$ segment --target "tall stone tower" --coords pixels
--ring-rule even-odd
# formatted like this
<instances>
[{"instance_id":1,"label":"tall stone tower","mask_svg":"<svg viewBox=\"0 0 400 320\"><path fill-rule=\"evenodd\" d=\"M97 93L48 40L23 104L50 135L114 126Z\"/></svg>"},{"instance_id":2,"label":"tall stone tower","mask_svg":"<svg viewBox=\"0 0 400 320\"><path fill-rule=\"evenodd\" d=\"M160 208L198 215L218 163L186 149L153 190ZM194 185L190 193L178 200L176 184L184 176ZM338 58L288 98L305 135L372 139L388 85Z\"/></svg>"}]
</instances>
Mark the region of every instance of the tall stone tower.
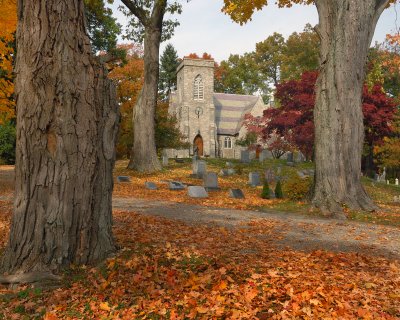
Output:
<instances>
[{"instance_id":1,"label":"tall stone tower","mask_svg":"<svg viewBox=\"0 0 400 320\"><path fill-rule=\"evenodd\" d=\"M180 126L181 131L188 139L188 141L191 145L191 154L196 153L201 156L205 156L216 157L216 147L217 135L215 120L215 109L213 100L214 88L214 60L194 59L184 58L177 70L177 90L171 97L172 101L173 111L177 116Z\"/></svg>"}]
</instances>

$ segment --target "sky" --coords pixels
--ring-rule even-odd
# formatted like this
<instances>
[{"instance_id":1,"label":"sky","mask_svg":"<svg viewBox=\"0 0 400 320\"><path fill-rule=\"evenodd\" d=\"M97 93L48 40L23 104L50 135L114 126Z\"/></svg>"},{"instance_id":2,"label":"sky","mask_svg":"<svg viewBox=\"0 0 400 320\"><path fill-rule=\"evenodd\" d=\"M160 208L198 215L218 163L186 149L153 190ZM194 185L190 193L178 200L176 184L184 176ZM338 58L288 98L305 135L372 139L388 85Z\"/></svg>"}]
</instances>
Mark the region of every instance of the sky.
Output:
<instances>
[{"instance_id":1,"label":"sky","mask_svg":"<svg viewBox=\"0 0 400 320\"><path fill-rule=\"evenodd\" d=\"M230 54L241 54L255 50L256 43L264 40L275 32L281 33L286 39L292 32L301 32L307 23L314 25L318 23L317 9L313 6L305 6L295 5L291 8L280 9L274 3L254 14L252 21L242 26L231 21L229 17L222 13L223 0L191 0L188 2L184 1L182 14L178 18L180 26L175 29L175 34L167 43L173 44L180 58L193 52L201 55L204 51L212 55L216 61L227 60ZM382 42L387 34L395 32L400 26L400 4L385 10L378 23L372 43ZM126 17L116 9L121 4L120 0L115 0L113 6L113 12L119 23L126 24ZM165 46L165 42L161 46L161 54Z\"/></svg>"}]
</instances>

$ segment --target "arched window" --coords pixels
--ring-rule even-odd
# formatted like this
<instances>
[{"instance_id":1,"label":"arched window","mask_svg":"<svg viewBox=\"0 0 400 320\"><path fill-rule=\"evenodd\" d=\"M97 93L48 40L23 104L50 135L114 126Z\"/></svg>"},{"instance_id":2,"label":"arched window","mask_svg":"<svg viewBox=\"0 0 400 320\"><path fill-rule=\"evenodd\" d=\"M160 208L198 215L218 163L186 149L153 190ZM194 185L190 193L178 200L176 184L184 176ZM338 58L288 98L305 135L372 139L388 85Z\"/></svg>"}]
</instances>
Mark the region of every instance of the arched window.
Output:
<instances>
[{"instance_id":1,"label":"arched window","mask_svg":"<svg viewBox=\"0 0 400 320\"><path fill-rule=\"evenodd\" d=\"M224 148L227 149L231 149L232 147L232 141L230 137L225 137L224 144Z\"/></svg>"},{"instance_id":2,"label":"arched window","mask_svg":"<svg viewBox=\"0 0 400 320\"><path fill-rule=\"evenodd\" d=\"M194 100L203 100L204 98L204 88L203 81L201 75L197 75L194 81L194 95L193 93Z\"/></svg>"}]
</instances>

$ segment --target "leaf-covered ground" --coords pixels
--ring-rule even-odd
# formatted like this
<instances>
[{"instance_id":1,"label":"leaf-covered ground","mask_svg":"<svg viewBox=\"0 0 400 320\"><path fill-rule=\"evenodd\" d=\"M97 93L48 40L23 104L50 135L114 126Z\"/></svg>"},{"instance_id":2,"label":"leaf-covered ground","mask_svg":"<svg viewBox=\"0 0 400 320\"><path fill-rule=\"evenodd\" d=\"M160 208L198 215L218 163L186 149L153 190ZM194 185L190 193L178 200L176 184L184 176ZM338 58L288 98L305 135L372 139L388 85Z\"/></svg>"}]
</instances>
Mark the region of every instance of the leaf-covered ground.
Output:
<instances>
[{"instance_id":1,"label":"leaf-covered ground","mask_svg":"<svg viewBox=\"0 0 400 320\"><path fill-rule=\"evenodd\" d=\"M73 267L64 273L64 279L59 289L43 289L26 286L11 289L0 285L0 319L231 319L400 319L400 262L360 253L337 253L321 250L306 252L275 246L281 235L281 222L267 219L250 221L228 227L210 224L190 224L123 210L114 210L114 232L120 249L115 256L98 266ZM164 171L160 176L141 176L132 179L132 184L116 184L116 196L130 196L194 203L199 200L187 199L186 192L175 193L163 188L155 192L149 192L143 188L144 181L183 179L191 172L188 168L173 167L169 172ZM205 205L238 208L253 208L259 200L258 190L246 186L246 176L240 176L231 181L221 181L222 193L233 184L242 186L248 199L245 207L240 207L240 202L219 202L227 197L212 193ZM0 200L0 253L5 244L12 212L10 198L12 187L3 187L6 201ZM266 205L273 204L272 200L264 200ZM117 169L117 174L124 174L123 169Z\"/></svg>"},{"instance_id":2,"label":"leaf-covered ground","mask_svg":"<svg viewBox=\"0 0 400 320\"><path fill-rule=\"evenodd\" d=\"M278 250L273 246L275 224L267 221L253 223L230 229L213 226L190 226L179 222L120 211L115 213L115 234L121 249L116 256L97 267L86 267L74 268L65 274L66 279L62 288L46 291L24 287L13 291L1 286L0 293L0 318L7 319L41 318L50 319L365 319L396 319L400 317L400 262L347 253L338 254L322 251L306 253L289 250Z\"/></svg>"}]
</instances>

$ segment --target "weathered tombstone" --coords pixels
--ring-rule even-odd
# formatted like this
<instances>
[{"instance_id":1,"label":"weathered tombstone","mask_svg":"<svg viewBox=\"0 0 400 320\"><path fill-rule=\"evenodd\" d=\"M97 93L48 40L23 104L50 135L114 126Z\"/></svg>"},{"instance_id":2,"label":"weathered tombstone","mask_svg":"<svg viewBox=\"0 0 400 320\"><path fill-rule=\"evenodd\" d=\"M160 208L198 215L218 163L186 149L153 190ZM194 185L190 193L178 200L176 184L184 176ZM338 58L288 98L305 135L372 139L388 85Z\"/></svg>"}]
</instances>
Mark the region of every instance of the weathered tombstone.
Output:
<instances>
[{"instance_id":1,"label":"weathered tombstone","mask_svg":"<svg viewBox=\"0 0 400 320\"><path fill-rule=\"evenodd\" d=\"M395 180L395 185L398 186L399 186L399 180L397 177Z\"/></svg>"},{"instance_id":2,"label":"weathered tombstone","mask_svg":"<svg viewBox=\"0 0 400 320\"><path fill-rule=\"evenodd\" d=\"M306 176L303 171L297 171L298 176L302 179L305 178L306 178Z\"/></svg>"},{"instance_id":3,"label":"weathered tombstone","mask_svg":"<svg viewBox=\"0 0 400 320\"><path fill-rule=\"evenodd\" d=\"M145 188L149 190L156 190L158 189L155 183L153 182L145 182Z\"/></svg>"},{"instance_id":4,"label":"weathered tombstone","mask_svg":"<svg viewBox=\"0 0 400 320\"><path fill-rule=\"evenodd\" d=\"M130 177L128 176L117 176L117 182L120 183L127 183L131 182Z\"/></svg>"},{"instance_id":5,"label":"weathered tombstone","mask_svg":"<svg viewBox=\"0 0 400 320\"><path fill-rule=\"evenodd\" d=\"M294 156L293 152L289 152L287 155L287 162L294 162Z\"/></svg>"},{"instance_id":6,"label":"weathered tombstone","mask_svg":"<svg viewBox=\"0 0 400 320\"><path fill-rule=\"evenodd\" d=\"M394 196L393 201L393 202L398 203L400 203L400 196L396 197L398 196Z\"/></svg>"},{"instance_id":7,"label":"weathered tombstone","mask_svg":"<svg viewBox=\"0 0 400 320\"><path fill-rule=\"evenodd\" d=\"M390 182L389 180L385 181L387 182L387 186L388 184L389 186Z\"/></svg>"},{"instance_id":8,"label":"weathered tombstone","mask_svg":"<svg viewBox=\"0 0 400 320\"><path fill-rule=\"evenodd\" d=\"M234 175L236 173L235 169L231 168L229 168L228 171L228 175Z\"/></svg>"},{"instance_id":9,"label":"weathered tombstone","mask_svg":"<svg viewBox=\"0 0 400 320\"><path fill-rule=\"evenodd\" d=\"M226 167L230 168L231 167L234 165L230 162L226 162Z\"/></svg>"},{"instance_id":10,"label":"weathered tombstone","mask_svg":"<svg viewBox=\"0 0 400 320\"><path fill-rule=\"evenodd\" d=\"M169 189L172 190L181 190L185 189L185 185L184 185L180 182L176 181L173 181L169 182Z\"/></svg>"},{"instance_id":11,"label":"weathered tombstone","mask_svg":"<svg viewBox=\"0 0 400 320\"><path fill-rule=\"evenodd\" d=\"M250 151L249 154L249 159L252 160L256 159L256 151Z\"/></svg>"},{"instance_id":12,"label":"weathered tombstone","mask_svg":"<svg viewBox=\"0 0 400 320\"><path fill-rule=\"evenodd\" d=\"M249 185L254 186L252 187L259 186L261 185L260 177L260 174L257 172L250 172L249 175Z\"/></svg>"},{"instance_id":13,"label":"weathered tombstone","mask_svg":"<svg viewBox=\"0 0 400 320\"><path fill-rule=\"evenodd\" d=\"M214 190L220 190L220 188L218 186L218 177L216 173L214 172L209 172L203 175L203 182L204 186L207 191Z\"/></svg>"},{"instance_id":14,"label":"weathered tombstone","mask_svg":"<svg viewBox=\"0 0 400 320\"><path fill-rule=\"evenodd\" d=\"M259 155L259 161L262 162L268 159L272 159L273 158L272 155L271 151L265 149L265 150L262 151Z\"/></svg>"},{"instance_id":15,"label":"weathered tombstone","mask_svg":"<svg viewBox=\"0 0 400 320\"><path fill-rule=\"evenodd\" d=\"M240 158L242 163L250 163L250 152L247 150L241 150L241 158Z\"/></svg>"},{"instance_id":16,"label":"weathered tombstone","mask_svg":"<svg viewBox=\"0 0 400 320\"><path fill-rule=\"evenodd\" d=\"M228 169L221 169L219 173L220 176L229 176Z\"/></svg>"},{"instance_id":17,"label":"weathered tombstone","mask_svg":"<svg viewBox=\"0 0 400 320\"><path fill-rule=\"evenodd\" d=\"M244 199L245 197L241 189L229 189L229 194L231 198L240 199Z\"/></svg>"},{"instance_id":18,"label":"weathered tombstone","mask_svg":"<svg viewBox=\"0 0 400 320\"><path fill-rule=\"evenodd\" d=\"M189 186L188 189L188 195L193 198L207 198L208 196L208 194L205 188L201 186Z\"/></svg>"},{"instance_id":19,"label":"weathered tombstone","mask_svg":"<svg viewBox=\"0 0 400 320\"><path fill-rule=\"evenodd\" d=\"M294 157L294 162L296 163L300 163L305 161L305 157L301 152L297 152Z\"/></svg>"},{"instance_id":20,"label":"weathered tombstone","mask_svg":"<svg viewBox=\"0 0 400 320\"><path fill-rule=\"evenodd\" d=\"M201 160L196 160L198 161L193 162L193 173L190 177L202 179L207 169L206 162Z\"/></svg>"},{"instance_id":21,"label":"weathered tombstone","mask_svg":"<svg viewBox=\"0 0 400 320\"><path fill-rule=\"evenodd\" d=\"M376 172L374 175L374 180L378 182L379 180L379 176Z\"/></svg>"},{"instance_id":22,"label":"weathered tombstone","mask_svg":"<svg viewBox=\"0 0 400 320\"><path fill-rule=\"evenodd\" d=\"M167 151L164 149L162 153L162 166L168 166L168 159L169 161Z\"/></svg>"},{"instance_id":23,"label":"weathered tombstone","mask_svg":"<svg viewBox=\"0 0 400 320\"><path fill-rule=\"evenodd\" d=\"M275 181L275 175L273 171L274 170L268 169L265 172L265 180L267 180L269 184L270 183L271 183Z\"/></svg>"}]
</instances>

